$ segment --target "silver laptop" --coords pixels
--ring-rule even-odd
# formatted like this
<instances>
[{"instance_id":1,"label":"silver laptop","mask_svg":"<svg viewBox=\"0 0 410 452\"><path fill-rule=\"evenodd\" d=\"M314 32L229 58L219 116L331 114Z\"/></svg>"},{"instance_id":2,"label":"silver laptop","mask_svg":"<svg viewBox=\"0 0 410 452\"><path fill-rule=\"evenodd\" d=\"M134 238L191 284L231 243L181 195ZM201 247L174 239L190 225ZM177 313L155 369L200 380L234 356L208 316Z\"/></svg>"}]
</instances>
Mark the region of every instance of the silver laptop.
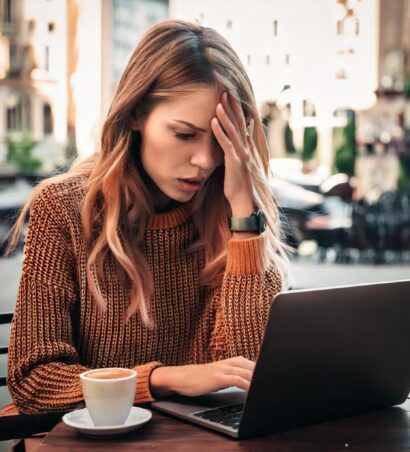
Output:
<instances>
[{"instance_id":1,"label":"silver laptop","mask_svg":"<svg viewBox=\"0 0 410 452\"><path fill-rule=\"evenodd\" d=\"M175 396L154 402L151 407L236 438L243 438L261 435L384 408L403 403L410 391L410 280L400 281L313 290L297 290L278 294L273 301L249 391L231 388L195 398Z\"/></svg>"}]
</instances>

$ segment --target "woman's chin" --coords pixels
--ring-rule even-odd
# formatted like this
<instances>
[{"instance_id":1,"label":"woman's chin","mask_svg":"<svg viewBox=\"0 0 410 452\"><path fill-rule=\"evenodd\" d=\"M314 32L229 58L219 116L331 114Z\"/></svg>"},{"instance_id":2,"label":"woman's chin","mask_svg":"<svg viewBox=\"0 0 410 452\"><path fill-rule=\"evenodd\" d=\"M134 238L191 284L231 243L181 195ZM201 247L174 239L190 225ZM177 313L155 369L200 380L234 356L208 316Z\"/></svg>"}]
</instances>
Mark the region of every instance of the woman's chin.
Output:
<instances>
[{"instance_id":1,"label":"woman's chin","mask_svg":"<svg viewBox=\"0 0 410 452\"><path fill-rule=\"evenodd\" d=\"M167 196L175 201L180 202L186 202L190 200L195 196L196 192L194 191L178 191L180 190L167 194Z\"/></svg>"},{"instance_id":2,"label":"woman's chin","mask_svg":"<svg viewBox=\"0 0 410 452\"><path fill-rule=\"evenodd\" d=\"M172 198L175 202L184 203L185 203L191 200L195 195L195 193L188 193L181 195L172 197Z\"/></svg>"}]
</instances>

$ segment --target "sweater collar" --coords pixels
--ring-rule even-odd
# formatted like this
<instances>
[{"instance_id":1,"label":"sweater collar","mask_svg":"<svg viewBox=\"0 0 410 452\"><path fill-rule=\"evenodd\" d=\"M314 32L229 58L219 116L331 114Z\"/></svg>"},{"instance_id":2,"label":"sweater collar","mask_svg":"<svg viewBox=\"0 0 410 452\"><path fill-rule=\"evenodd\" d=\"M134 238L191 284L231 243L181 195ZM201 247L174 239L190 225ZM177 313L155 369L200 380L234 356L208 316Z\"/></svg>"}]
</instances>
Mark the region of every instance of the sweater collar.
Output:
<instances>
[{"instance_id":1,"label":"sweater collar","mask_svg":"<svg viewBox=\"0 0 410 452\"><path fill-rule=\"evenodd\" d=\"M192 212L192 203L193 202L189 201L169 211L162 213L154 213L148 220L147 229L158 229L171 228L181 224L185 222L188 218Z\"/></svg>"}]
</instances>

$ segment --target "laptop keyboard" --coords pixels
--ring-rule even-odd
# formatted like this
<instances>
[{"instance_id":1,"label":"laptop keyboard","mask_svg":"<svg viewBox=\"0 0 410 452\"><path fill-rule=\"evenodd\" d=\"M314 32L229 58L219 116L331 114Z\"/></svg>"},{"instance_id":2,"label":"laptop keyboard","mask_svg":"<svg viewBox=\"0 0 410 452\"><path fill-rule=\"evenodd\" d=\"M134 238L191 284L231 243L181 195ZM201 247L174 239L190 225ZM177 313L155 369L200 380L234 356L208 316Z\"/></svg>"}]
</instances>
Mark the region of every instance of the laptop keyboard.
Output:
<instances>
[{"instance_id":1,"label":"laptop keyboard","mask_svg":"<svg viewBox=\"0 0 410 452\"><path fill-rule=\"evenodd\" d=\"M226 426L230 427L237 430L239 427L240 420L244 406L242 402L241 404L229 405L212 409L205 410L200 412L193 413L193 415L202 419L207 420Z\"/></svg>"}]
</instances>

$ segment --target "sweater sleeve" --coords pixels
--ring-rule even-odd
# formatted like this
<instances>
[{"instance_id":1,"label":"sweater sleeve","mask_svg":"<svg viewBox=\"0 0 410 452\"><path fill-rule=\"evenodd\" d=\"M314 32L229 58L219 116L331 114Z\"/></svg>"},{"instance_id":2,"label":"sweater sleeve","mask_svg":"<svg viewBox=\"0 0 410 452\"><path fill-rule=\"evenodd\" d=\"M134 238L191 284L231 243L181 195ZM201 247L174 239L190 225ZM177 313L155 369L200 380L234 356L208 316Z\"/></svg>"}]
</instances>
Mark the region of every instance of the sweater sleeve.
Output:
<instances>
[{"instance_id":1,"label":"sweater sleeve","mask_svg":"<svg viewBox=\"0 0 410 452\"><path fill-rule=\"evenodd\" d=\"M81 364L76 350L72 319L75 314L75 304L79 302L76 281L76 262L74 256L74 245L71 236L69 222L59 195L51 186L43 190L34 201L30 215L29 228L25 246L22 272L11 333L9 349L8 376L7 381L10 393L19 411L23 413L31 413L45 411L62 411L72 409L84 400L79 375L89 368ZM135 367L138 373L136 403L152 401L149 385L150 373L161 364L154 362Z\"/></svg>"},{"instance_id":2,"label":"sweater sleeve","mask_svg":"<svg viewBox=\"0 0 410 452\"><path fill-rule=\"evenodd\" d=\"M215 314L215 322L211 338L210 350L213 361L236 356L243 356L254 361L257 355L273 298L281 289L282 285L280 273L274 265L270 264L264 269L263 262L263 255L265 243L265 237L261 235L256 237L242 240L232 239L228 242L228 248L227 263L222 285L213 295L212 303Z\"/></svg>"},{"instance_id":3,"label":"sweater sleeve","mask_svg":"<svg viewBox=\"0 0 410 452\"><path fill-rule=\"evenodd\" d=\"M8 384L9 390L20 412L27 413L43 411L58 411L72 408L82 400L82 393L79 376L87 368L79 364L78 355L73 343L71 315L76 299L75 269L69 229L64 218L63 206L60 204L58 195L49 186L37 196L31 208L29 227L25 245L22 271L10 337L8 371Z\"/></svg>"}]
</instances>

